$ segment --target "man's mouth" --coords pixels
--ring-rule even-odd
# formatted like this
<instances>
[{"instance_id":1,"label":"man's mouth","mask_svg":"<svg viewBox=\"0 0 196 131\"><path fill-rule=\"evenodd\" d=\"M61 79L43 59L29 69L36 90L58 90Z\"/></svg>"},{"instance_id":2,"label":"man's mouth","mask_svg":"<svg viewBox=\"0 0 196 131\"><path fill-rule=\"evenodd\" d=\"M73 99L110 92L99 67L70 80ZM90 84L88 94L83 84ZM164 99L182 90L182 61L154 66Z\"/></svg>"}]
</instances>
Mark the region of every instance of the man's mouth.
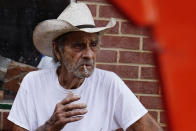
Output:
<instances>
[{"instance_id":1,"label":"man's mouth","mask_svg":"<svg viewBox=\"0 0 196 131\"><path fill-rule=\"evenodd\" d=\"M89 71L87 69L86 65L82 66L84 67L84 72L87 77Z\"/></svg>"},{"instance_id":2,"label":"man's mouth","mask_svg":"<svg viewBox=\"0 0 196 131\"><path fill-rule=\"evenodd\" d=\"M80 66L84 67L84 65L87 69L90 68L92 68L92 64L84 64Z\"/></svg>"},{"instance_id":3,"label":"man's mouth","mask_svg":"<svg viewBox=\"0 0 196 131\"><path fill-rule=\"evenodd\" d=\"M90 64L87 64L83 66L86 66L88 69L88 67L92 67L92 65Z\"/></svg>"}]
</instances>

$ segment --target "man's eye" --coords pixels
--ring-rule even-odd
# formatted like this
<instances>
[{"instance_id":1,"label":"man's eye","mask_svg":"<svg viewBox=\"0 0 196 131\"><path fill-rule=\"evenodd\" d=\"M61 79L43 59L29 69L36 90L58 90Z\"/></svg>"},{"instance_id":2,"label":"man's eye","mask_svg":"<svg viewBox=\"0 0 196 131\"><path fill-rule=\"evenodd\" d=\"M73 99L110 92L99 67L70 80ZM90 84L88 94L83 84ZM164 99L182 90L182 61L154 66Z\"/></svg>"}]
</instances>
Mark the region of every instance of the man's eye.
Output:
<instances>
[{"instance_id":1,"label":"man's eye","mask_svg":"<svg viewBox=\"0 0 196 131\"><path fill-rule=\"evenodd\" d=\"M92 42L91 45L92 47L96 47L97 46L97 42Z\"/></svg>"},{"instance_id":2,"label":"man's eye","mask_svg":"<svg viewBox=\"0 0 196 131\"><path fill-rule=\"evenodd\" d=\"M78 49L82 48L81 49L84 47L82 43L76 43L72 45L72 48L78 48L76 49L80 48Z\"/></svg>"},{"instance_id":3,"label":"man's eye","mask_svg":"<svg viewBox=\"0 0 196 131\"><path fill-rule=\"evenodd\" d=\"M99 50L99 47L98 42L92 42L91 45L92 50L95 50L93 51L98 50Z\"/></svg>"}]
</instances>

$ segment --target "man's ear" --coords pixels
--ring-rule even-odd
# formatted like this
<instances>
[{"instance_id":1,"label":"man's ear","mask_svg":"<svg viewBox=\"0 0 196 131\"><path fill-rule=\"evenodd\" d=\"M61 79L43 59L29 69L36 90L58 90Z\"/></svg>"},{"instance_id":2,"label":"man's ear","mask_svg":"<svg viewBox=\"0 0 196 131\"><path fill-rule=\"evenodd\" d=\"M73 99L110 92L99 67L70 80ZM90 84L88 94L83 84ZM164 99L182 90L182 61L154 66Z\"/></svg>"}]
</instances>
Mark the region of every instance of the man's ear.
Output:
<instances>
[{"instance_id":1,"label":"man's ear","mask_svg":"<svg viewBox=\"0 0 196 131\"><path fill-rule=\"evenodd\" d=\"M58 46L56 42L51 43L53 44L53 47L54 55L57 57L58 61L61 61L61 56Z\"/></svg>"}]
</instances>

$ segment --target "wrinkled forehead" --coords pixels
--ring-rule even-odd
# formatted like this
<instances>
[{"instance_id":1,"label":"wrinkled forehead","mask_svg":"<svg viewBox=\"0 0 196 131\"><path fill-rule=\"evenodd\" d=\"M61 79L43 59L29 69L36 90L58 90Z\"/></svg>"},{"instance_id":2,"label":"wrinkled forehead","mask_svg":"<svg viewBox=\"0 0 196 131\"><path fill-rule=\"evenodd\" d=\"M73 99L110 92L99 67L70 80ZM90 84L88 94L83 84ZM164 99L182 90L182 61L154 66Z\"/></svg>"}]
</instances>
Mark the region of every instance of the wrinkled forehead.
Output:
<instances>
[{"instance_id":1,"label":"wrinkled forehead","mask_svg":"<svg viewBox=\"0 0 196 131\"><path fill-rule=\"evenodd\" d=\"M66 41L84 41L82 42L89 41L98 41L99 37L99 34L97 33L91 33L81 32L77 31L79 32L71 32L66 35Z\"/></svg>"}]
</instances>

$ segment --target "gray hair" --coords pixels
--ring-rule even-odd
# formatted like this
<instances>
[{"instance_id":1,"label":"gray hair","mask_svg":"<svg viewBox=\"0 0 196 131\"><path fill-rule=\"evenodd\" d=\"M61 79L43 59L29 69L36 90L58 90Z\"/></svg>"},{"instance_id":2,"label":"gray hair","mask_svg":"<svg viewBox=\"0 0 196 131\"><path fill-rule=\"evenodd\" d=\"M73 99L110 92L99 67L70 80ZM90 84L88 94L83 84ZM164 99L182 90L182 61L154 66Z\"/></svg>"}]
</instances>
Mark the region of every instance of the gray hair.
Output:
<instances>
[{"instance_id":1,"label":"gray hair","mask_svg":"<svg viewBox=\"0 0 196 131\"><path fill-rule=\"evenodd\" d=\"M56 44L57 44L57 48L59 52L60 50L62 53L65 43L67 42L65 42L67 34L71 33L72 32L67 32L69 33L66 33L62 35L59 36L52 41ZM55 63L59 62L59 61L54 51L54 47L53 50L53 60Z\"/></svg>"}]
</instances>

